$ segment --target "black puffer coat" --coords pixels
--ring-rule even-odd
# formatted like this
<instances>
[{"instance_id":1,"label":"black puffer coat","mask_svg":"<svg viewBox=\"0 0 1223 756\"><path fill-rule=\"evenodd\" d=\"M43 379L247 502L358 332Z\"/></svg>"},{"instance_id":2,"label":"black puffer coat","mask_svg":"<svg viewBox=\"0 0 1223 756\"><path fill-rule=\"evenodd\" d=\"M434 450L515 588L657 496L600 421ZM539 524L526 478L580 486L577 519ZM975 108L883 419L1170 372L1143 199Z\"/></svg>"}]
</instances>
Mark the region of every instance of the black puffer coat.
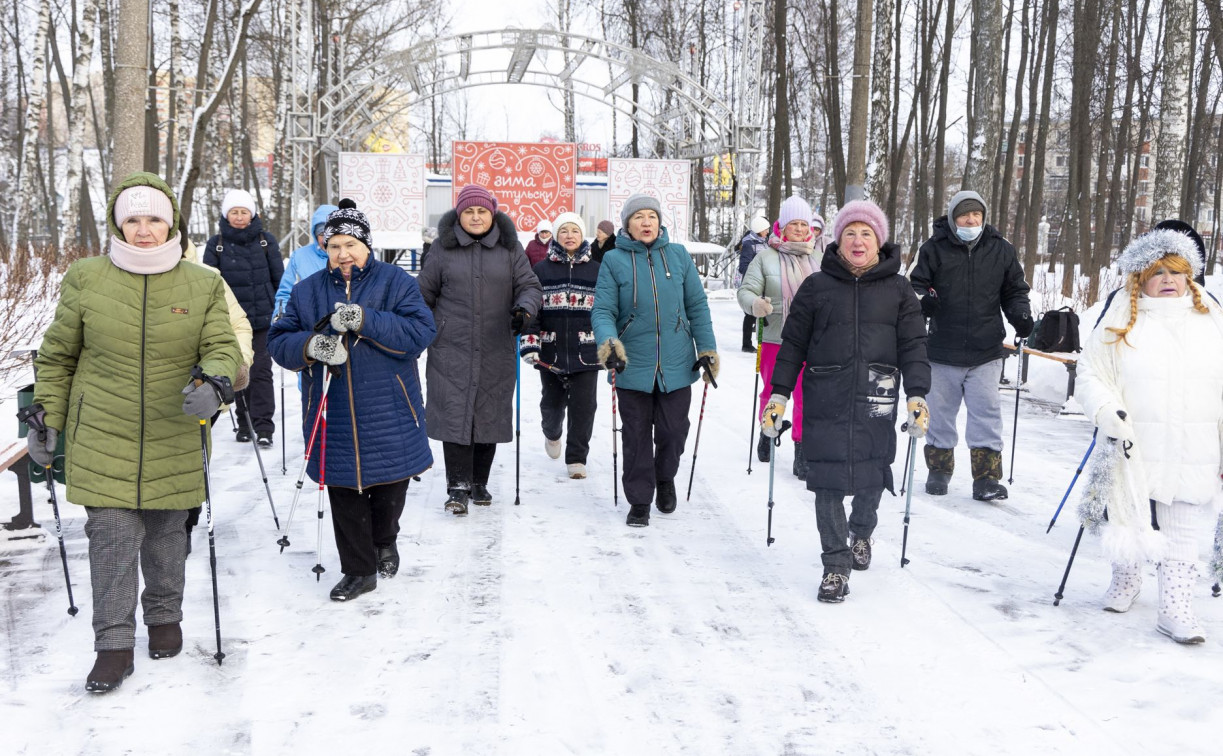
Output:
<instances>
[{"instance_id":1,"label":"black puffer coat","mask_svg":"<svg viewBox=\"0 0 1223 756\"><path fill-rule=\"evenodd\" d=\"M204 248L203 263L219 270L245 312L253 330L268 329L274 310L275 295L283 275L284 265L277 240L272 234L263 232L260 216L254 216L246 229L234 229L225 218L220 218L220 234L210 237Z\"/></svg>"},{"instance_id":2,"label":"black puffer coat","mask_svg":"<svg viewBox=\"0 0 1223 756\"><path fill-rule=\"evenodd\" d=\"M920 248L917 262L910 275L913 288L922 297L933 287L938 296L939 310L930 320L928 354L931 362L964 367L975 367L1002 357L1005 335L1002 314L1013 324L1031 317L1028 286L1014 248L992 225L986 224L980 236L972 247L958 237L944 215L935 221L932 236Z\"/></svg>"},{"instance_id":3,"label":"black puffer coat","mask_svg":"<svg viewBox=\"0 0 1223 756\"><path fill-rule=\"evenodd\" d=\"M806 278L793 298L772 378L773 391L789 397L804 361L803 451L809 463L807 486L811 491L829 491L846 495L879 488L892 489L892 465L896 449L896 424L901 375L907 397L923 396L929 391L931 375L926 353L926 334L920 306L907 280L900 273L900 249L894 244L884 244L878 265L857 279L844 266L834 242L825 251L820 272Z\"/></svg>"}]
</instances>

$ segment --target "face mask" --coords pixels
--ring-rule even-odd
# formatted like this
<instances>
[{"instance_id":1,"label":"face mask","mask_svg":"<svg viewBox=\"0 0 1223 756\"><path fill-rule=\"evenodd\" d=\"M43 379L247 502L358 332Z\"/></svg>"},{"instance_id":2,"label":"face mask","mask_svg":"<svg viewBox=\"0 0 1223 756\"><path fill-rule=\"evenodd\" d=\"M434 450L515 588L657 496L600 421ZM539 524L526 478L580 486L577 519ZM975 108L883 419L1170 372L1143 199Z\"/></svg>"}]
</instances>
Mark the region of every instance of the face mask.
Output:
<instances>
[{"instance_id":1,"label":"face mask","mask_svg":"<svg viewBox=\"0 0 1223 756\"><path fill-rule=\"evenodd\" d=\"M974 226L964 227L956 226L956 235L962 240L969 242L975 241L981 234L983 226Z\"/></svg>"}]
</instances>

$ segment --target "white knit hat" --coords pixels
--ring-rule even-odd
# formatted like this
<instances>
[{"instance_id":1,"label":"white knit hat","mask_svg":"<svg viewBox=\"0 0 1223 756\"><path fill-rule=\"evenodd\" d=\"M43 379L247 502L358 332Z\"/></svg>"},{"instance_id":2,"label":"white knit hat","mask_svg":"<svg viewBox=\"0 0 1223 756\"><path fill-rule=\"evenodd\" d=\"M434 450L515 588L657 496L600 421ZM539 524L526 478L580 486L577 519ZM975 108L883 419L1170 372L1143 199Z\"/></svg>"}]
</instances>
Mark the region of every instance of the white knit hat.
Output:
<instances>
[{"instance_id":1,"label":"white knit hat","mask_svg":"<svg viewBox=\"0 0 1223 756\"><path fill-rule=\"evenodd\" d=\"M540 233L544 232L551 233L553 232L553 225L547 219L541 220L535 229L536 233Z\"/></svg>"},{"instance_id":2,"label":"white knit hat","mask_svg":"<svg viewBox=\"0 0 1223 756\"><path fill-rule=\"evenodd\" d=\"M236 207L246 208L253 215L257 214L256 204L253 196L247 191L240 189L231 189L226 193L221 206L222 217L227 217L229 212Z\"/></svg>"},{"instance_id":3,"label":"white knit hat","mask_svg":"<svg viewBox=\"0 0 1223 756\"><path fill-rule=\"evenodd\" d=\"M587 230L584 222L580 215L573 212L564 212L559 215L551 225L549 231L553 228L559 230L564 224L571 223L577 226L583 239L587 237Z\"/></svg>"}]
</instances>

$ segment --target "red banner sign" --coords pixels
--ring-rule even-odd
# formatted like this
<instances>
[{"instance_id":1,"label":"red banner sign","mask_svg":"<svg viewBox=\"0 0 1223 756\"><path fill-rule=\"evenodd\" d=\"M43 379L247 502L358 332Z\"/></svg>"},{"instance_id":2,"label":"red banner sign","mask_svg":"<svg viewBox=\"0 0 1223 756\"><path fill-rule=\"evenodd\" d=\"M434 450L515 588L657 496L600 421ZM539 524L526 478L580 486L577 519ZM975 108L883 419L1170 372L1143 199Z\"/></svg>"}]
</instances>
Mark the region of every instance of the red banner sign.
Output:
<instances>
[{"instance_id":1,"label":"red banner sign","mask_svg":"<svg viewBox=\"0 0 1223 756\"><path fill-rule=\"evenodd\" d=\"M575 204L575 180L577 169L577 148L573 143L457 142L453 143L453 164L452 201L457 201L458 192L468 184L478 184L488 189L498 199L499 209L511 217L520 231L533 231L541 220L553 220L560 212L573 211Z\"/></svg>"}]
</instances>

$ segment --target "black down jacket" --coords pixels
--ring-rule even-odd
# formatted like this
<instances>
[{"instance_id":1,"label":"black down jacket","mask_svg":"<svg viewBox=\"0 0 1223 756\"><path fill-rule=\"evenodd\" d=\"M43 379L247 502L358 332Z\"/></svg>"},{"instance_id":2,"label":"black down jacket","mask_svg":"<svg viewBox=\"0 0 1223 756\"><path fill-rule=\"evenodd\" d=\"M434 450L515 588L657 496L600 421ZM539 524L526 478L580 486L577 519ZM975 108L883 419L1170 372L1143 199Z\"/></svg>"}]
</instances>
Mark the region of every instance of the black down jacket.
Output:
<instances>
[{"instance_id":1,"label":"black down jacket","mask_svg":"<svg viewBox=\"0 0 1223 756\"><path fill-rule=\"evenodd\" d=\"M220 233L209 238L204 249L203 263L219 271L245 312L253 330L268 329L274 310L275 295L283 275L284 265L277 240L272 234L263 232L260 216L254 216L246 229L234 229L224 217L220 219Z\"/></svg>"},{"instance_id":2,"label":"black down jacket","mask_svg":"<svg viewBox=\"0 0 1223 756\"><path fill-rule=\"evenodd\" d=\"M926 396L932 378L926 352L926 333L920 307L908 281L900 274L900 249L890 242L881 249L879 265L857 278L843 265L835 243L828 246L819 272L803 281L791 304L772 378L773 391L789 397L804 361L803 451L809 463L807 489L847 495L879 488L893 489L891 466L896 453L896 423L902 378L907 397Z\"/></svg>"},{"instance_id":3,"label":"black down jacket","mask_svg":"<svg viewBox=\"0 0 1223 756\"><path fill-rule=\"evenodd\" d=\"M925 296L931 287L937 294L940 308L930 320L928 354L931 362L964 367L975 367L1002 357L1005 335L1002 314L1013 324L1031 317L1028 286L1014 248L992 225L986 225L976 243L971 247L956 235L944 215L935 221L932 236L920 248L917 262L910 275L912 286L919 296Z\"/></svg>"}]
</instances>

